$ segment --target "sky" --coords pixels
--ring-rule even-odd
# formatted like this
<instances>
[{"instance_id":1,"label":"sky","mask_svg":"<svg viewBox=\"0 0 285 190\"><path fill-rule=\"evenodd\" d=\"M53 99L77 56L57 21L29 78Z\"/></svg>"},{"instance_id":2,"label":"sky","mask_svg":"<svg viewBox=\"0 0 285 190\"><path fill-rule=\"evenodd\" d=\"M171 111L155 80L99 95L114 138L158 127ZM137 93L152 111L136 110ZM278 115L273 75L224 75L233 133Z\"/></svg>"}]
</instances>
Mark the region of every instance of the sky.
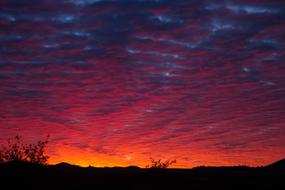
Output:
<instances>
[{"instance_id":1,"label":"sky","mask_svg":"<svg viewBox=\"0 0 285 190\"><path fill-rule=\"evenodd\" d=\"M176 159L177 163L172 167L191 167L205 165L241 165L258 166L268 164L285 157L285 5L283 0L152 0L0 0L0 142L4 143L7 139L19 134L28 142L35 142L50 135L47 151L51 164L64 161L83 166L122 166L135 165L143 167L149 163L149 158L160 159Z\"/></svg>"}]
</instances>

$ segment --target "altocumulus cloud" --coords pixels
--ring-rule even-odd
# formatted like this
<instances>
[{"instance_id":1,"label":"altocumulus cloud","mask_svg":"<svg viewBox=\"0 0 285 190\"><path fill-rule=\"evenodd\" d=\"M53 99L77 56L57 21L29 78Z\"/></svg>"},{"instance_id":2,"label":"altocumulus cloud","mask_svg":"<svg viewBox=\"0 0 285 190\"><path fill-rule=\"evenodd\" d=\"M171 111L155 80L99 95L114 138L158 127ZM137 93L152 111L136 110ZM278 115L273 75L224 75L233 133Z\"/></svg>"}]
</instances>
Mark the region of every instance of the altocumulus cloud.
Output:
<instances>
[{"instance_id":1,"label":"altocumulus cloud","mask_svg":"<svg viewBox=\"0 0 285 190\"><path fill-rule=\"evenodd\" d=\"M64 157L64 148L83 149L94 154L118 160L115 164L128 165L130 160L124 160L124 155L140 165L151 156L166 158L174 156L179 161L180 167L188 167L197 164L246 164L255 165L264 164L284 156L285 112L285 70L284 61L285 3L281 1L260 1L250 2L241 0L225 1L116 0L89 0L29 1L2 0L0 6L0 136L1 140L19 133L31 140L37 135L41 136L50 133L55 149L51 151L54 157Z\"/></svg>"}]
</instances>

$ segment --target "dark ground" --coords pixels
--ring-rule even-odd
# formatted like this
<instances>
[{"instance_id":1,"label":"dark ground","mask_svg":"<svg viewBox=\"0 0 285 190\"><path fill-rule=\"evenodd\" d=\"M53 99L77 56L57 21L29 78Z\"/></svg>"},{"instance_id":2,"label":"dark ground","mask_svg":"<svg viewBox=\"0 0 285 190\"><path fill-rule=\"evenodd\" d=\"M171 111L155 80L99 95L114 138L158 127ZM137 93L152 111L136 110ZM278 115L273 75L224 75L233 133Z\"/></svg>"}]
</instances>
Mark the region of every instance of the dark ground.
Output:
<instances>
[{"instance_id":1,"label":"dark ground","mask_svg":"<svg viewBox=\"0 0 285 190\"><path fill-rule=\"evenodd\" d=\"M0 165L0 189L63 189L96 189L100 190L111 189L131 189L135 190L156 189L188 189L192 190L199 189L225 189L229 190L234 189L271 189L269 190L281 189L285 190L285 159L268 166L259 168L239 167L202 167L191 169L141 169L136 167L118 168L92 168L94 167L83 168L63 163L57 165L43 166L20 162L7 163Z\"/></svg>"}]
</instances>

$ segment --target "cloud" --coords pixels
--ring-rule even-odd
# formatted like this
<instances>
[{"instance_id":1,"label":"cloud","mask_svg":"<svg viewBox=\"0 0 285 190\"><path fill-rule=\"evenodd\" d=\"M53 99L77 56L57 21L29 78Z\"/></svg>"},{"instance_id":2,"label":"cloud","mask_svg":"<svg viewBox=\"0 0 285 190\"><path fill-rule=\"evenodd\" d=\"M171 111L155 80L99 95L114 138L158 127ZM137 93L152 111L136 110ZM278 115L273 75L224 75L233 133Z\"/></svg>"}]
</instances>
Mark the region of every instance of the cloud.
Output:
<instances>
[{"instance_id":1,"label":"cloud","mask_svg":"<svg viewBox=\"0 0 285 190\"><path fill-rule=\"evenodd\" d=\"M0 13L0 60L0 140L19 133L31 140L49 133L54 147L51 152L57 161L65 158L74 162L81 162L70 154L71 150L82 156L81 148L91 154L90 163L95 163L97 157L103 160L107 160L113 165L125 165L129 164L123 155L131 155L133 162L143 167L150 156L177 157L181 167L189 167L195 165L194 160L199 160L199 164L242 164L259 165L270 162L281 157L284 145L284 107L285 103L284 54L284 1L256 2L233 1L225 2L216 1L124 0L107 1L101 0L75 0L18 2L5 0L0 3L2 9ZM264 154L264 149L271 150Z\"/></svg>"},{"instance_id":2,"label":"cloud","mask_svg":"<svg viewBox=\"0 0 285 190\"><path fill-rule=\"evenodd\" d=\"M279 10L275 8L269 8L253 6L243 6L231 4L229 4L225 7L231 11L232 11L236 13L240 13L255 14L274 14L279 13Z\"/></svg>"},{"instance_id":3,"label":"cloud","mask_svg":"<svg viewBox=\"0 0 285 190\"><path fill-rule=\"evenodd\" d=\"M104 2L104 0L68 0L67 2L71 3L78 6L83 6L95 4L100 2Z\"/></svg>"}]
</instances>

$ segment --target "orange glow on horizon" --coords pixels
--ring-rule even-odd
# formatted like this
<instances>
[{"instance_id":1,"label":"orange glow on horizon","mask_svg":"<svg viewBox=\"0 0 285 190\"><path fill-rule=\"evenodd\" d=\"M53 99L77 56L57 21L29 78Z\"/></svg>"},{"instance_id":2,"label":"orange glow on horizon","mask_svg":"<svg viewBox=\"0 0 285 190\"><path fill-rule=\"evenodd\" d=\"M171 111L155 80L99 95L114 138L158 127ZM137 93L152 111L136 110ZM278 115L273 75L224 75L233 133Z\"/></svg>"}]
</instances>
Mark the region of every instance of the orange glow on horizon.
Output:
<instances>
[{"instance_id":1,"label":"orange glow on horizon","mask_svg":"<svg viewBox=\"0 0 285 190\"><path fill-rule=\"evenodd\" d=\"M97 153L90 151L82 150L78 148L70 147L61 147L54 155L50 155L49 164L56 164L61 162L65 162L76 165L84 167L92 166L97 167L119 167L136 166L144 168L150 163L150 157L138 154L124 155L109 155ZM199 153L195 154L191 160L187 159L180 158L180 159L170 155L162 158L160 157L152 157L155 159L160 159L164 160L169 159L176 159L178 163L172 164L170 168L191 168L199 166L236 166L240 165L255 166L262 166L267 165L278 160L282 158L282 154L273 158L270 156L270 152L259 159L253 159L259 156L255 154L248 155L246 158L245 155L241 155L235 159L229 159L227 160L223 159L225 155L212 152L204 153ZM276 150L272 150L276 155Z\"/></svg>"}]
</instances>

